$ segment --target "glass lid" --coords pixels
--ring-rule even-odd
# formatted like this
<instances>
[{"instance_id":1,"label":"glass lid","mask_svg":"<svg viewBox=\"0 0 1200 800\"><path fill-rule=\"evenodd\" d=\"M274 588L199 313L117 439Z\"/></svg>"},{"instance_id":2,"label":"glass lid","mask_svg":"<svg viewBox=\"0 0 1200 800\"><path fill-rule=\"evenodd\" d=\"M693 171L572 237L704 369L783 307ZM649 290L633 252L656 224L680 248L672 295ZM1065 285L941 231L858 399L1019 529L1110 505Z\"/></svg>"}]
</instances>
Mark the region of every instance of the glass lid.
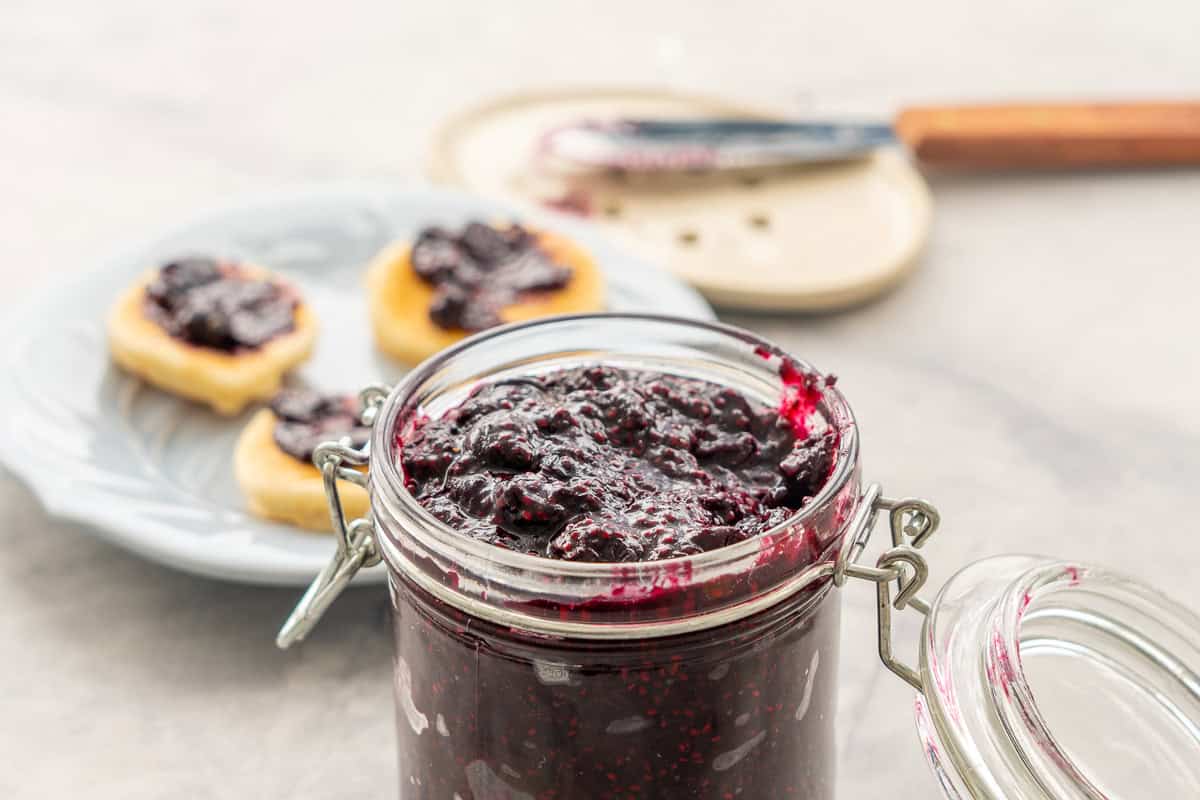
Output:
<instances>
[{"instance_id":1,"label":"glass lid","mask_svg":"<svg viewBox=\"0 0 1200 800\"><path fill-rule=\"evenodd\" d=\"M947 797L971 800L1010 798L1033 799L1200 798L1200 617L1151 588L1100 568L1030 556L1003 556L975 562L946 583L929 610L921 646L920 680L924 692L917 697L917 722L925 753Z\"/></svg>"}]
</instances>

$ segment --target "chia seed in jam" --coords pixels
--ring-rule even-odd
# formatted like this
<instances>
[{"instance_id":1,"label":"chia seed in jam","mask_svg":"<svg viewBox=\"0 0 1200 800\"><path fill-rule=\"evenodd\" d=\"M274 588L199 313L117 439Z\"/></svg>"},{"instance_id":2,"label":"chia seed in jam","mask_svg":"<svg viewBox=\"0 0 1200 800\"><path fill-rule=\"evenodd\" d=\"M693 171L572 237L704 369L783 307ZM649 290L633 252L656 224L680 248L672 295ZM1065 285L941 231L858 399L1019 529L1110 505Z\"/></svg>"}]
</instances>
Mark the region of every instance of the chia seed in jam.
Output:
<instances>
[{"instance_id":1,"label":"chia seed in jam","mask_svg":"<svg viewBox=\"0 0 1200 800\"><path fill-rule=\"evenodd\" d=\"M346 395L325 395L311 390L295 389L283 391L272 400L270 407L278 419L273 432L274 441L281 450L300 461L310 464L316 447L323 442L348 438L352 447L361 448L369 441L370 431L358 419L356 398Z\"/></svg>"},{"instance_id":2,"label":"chia seed in jam","mask_svg":"<svg viewBox=\"0 0 1200 800\"><path fill-rule=\"evenodd\" d=\"M500 310L529 294L557 290L567 285L572 273L569 267L554 262L539 246L535 235L519 225L497 228L478 222L470 222L458 234L436 226L422 230L411 250L411 265L420 278L436 289L428 311L432 321L441 328L477 331L501 324Z\"/></svg>"},{"instance_id":3,"label":"chia seed in jam","mask_svg":"<svg viewBox=\"0 0 1200 800\"><path fill-rule=\"evenodd\" d=\"M816 495L831 474L838 445L836 429L811 432L797 418L728 388L701 380L639 370L589 366L479 385L462 403L439 418L422 420L403 434L399 447L407 487L420 503L457 532L502 547L548 558L600 562L642 562L686 556L744 541L780 524ZM800 400L794 391L786 396L784 411ZM812 376L814 393L823 379Z\"/></svg>"},{"instance_id":4,"label":"chia seed in jam","mask_svg":"<svg viewBox=\"0 0 1200 800\"><path fill-rule=\"evenodd\" d=\"M292 289L278 282L251 277L238 265L207 258L189 258L167 263L146 289L144 308L148 317L172 336L189 344L226 352L257 349L273 339L294 329L298 298Z\"/></svg>"}]
</instances>

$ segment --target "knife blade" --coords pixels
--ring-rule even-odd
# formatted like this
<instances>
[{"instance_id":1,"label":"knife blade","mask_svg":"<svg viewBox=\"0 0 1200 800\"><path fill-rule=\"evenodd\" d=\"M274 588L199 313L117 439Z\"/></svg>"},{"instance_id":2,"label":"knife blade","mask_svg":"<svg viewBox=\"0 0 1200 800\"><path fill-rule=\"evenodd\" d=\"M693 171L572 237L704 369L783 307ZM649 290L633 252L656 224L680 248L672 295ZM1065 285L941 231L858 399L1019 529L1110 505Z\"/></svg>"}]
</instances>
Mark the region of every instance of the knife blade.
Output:
<instances>
[{"instance_id":1,"label":"knife blade","mask_svg":"<svg viewBox=\"0 0 1200 800\"><path fill-rule=\"evenodd\" d=\"M881 146L904 145L922 163L955 167L1033 168L1200 164L1200 102L1138 102L1087 104L1019 104L943 107L915 107L900 112L894 124L721 118L590 120L551 129L543 138L538 152L576 168L654 172L760 168L863 158Z\"/></svg>"},{"instance_id":2,"label":"knife blade","mask_svg":"<svg viewBox=\"0 0 1200 800\"><path fill-rule=\"evenodd\" d=\"M653 172L713 169L747 169L799 163L845 160L864 156L881 146L896 142L893 130L887 125L781 121L712 119L659 120L646 119L623 119L607 122L586 121L551 131L543 141L543 152L582 168Z\"/></svg>"}]
</instances>

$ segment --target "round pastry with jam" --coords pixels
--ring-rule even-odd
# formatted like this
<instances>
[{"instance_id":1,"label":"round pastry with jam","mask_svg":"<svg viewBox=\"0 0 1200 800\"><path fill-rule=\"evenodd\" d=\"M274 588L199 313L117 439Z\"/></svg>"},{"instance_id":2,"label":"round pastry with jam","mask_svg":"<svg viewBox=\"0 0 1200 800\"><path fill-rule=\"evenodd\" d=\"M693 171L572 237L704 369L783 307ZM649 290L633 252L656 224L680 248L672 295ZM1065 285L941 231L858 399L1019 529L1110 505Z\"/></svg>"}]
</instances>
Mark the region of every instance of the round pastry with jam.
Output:
<instances>
[{"instance_id":1,"label":"round pastry with jam","mask_svg":"<svg viewBox=\"0 0 1200 800\"><path fill-rule=\"evenodd\" d=\"M313 452L321 442L347 439L355 447L362 447L368 440L370 430L361 425L357 415L357 400L351 395L328 395L305 389L284 390L272 400L270 407L257 411L239 437L234 456L235 474L251 512L260 517L290 523L309 530L330 531L331 523L321 473L312 463ZM367 491L356 485L343 482L340 486L341 501L348 512L360 517L368 511Z\"/></svg>"},{"instance_id":2,"label":"round pastry with jam","mask_svg":"<svg viewBox=\"0 0 1200 800\"><path fill-rule=\"evenodd\" d=\"M283 375L310 356L316 336L316 319L293 286L261 268L246 264L195 256L170 262L129 288L112 307L107 324L110 351L117 364L151 384L169 392L207 404L222 414L236 414L252 401L270 399L279 389Z\"/></svg>"},{"instance_id":3,"label":"round pastry with jam","mask_svg":"<svg viewBox=\"0 0 1200 800\"><path fill-rule=\"evenodd\" d=\"M473 221L457 232L434 226L421 230L414 242L395 243L376 256L368 271L370 315L378 346L393 357L413 365L470 334L505 323L545 316L603 310L604 301L603 278L590 256L570 239L545 231L535 231L517 224L498 226Z\"/></svg>"}]
</instances>

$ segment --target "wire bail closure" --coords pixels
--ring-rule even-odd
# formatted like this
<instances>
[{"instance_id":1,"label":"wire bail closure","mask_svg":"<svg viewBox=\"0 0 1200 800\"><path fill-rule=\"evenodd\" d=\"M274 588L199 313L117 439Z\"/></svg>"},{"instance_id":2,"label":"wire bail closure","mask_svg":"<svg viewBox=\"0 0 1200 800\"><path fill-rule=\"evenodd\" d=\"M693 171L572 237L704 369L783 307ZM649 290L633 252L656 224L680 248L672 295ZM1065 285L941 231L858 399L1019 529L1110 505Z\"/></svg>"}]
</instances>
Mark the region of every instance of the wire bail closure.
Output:
<instances>
[{"instance_id":1,"label":"wire bail closure","mask_svg":"<svg viewBox=\"0 0 1200 800\"><path fill-rule=\"evenodd\" d=\"M917 498L891 499L883 497L880 484L867 485L838 557L832 578L836 586L843 586L848 576L875 583L877 591L878 631L878 649L881 660L886 667L920 692L923 688L918 671L894 657L892 646L892 613L910 607L927 617L930 609L928 603L916 596L928 578L928 564L918 551L940 526L940 513L928 502ZM879 556L874 567L858 563L871 537L879 512L888 511L892 545ZM891 592L895 580L895 597Z\"/></svg>"},{"instance_id":2,"label":"wire bail closure","mask_svg":"<svg viewBox=\"0 0 1200 800\"><path fill-rule=\"evenodd\" d=\"M338 487L339 479L367 488L368 475L360 468L369 466L370 452L369 442L360 449L353 448L344 440L321 443L313 453L313 463L321 472L329 507L336 545L335 555L316 577L281 628L276 638L277 647L284 649L305 638L328 608L360 569L378 564L382 559L375 544L375 527L370 511L365 518L346 520ZM385 386L369 386L360 393L360 420L368 427L373 426L383 403L391 390Z\"/></svg>"}]
</instances>

